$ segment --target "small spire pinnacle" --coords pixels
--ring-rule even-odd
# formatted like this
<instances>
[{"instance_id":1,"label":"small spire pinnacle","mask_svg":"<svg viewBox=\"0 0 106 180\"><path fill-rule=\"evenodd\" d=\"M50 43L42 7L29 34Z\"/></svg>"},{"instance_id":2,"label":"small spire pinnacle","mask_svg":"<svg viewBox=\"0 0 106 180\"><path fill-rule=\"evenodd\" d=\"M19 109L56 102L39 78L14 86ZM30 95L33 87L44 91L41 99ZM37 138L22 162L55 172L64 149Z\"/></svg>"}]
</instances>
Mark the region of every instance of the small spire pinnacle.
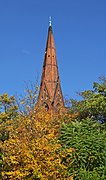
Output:
<instances>
[{"instance_id":1,"label":"small spire pinnacle","mask_svg":"<svg viewBox=\"0 0 106 180\"><path fill-rule=\"evenodd\" d=\"M52 26L52 19L50 15L49 20L49 26Z\"/></svg>"}]
</instances>

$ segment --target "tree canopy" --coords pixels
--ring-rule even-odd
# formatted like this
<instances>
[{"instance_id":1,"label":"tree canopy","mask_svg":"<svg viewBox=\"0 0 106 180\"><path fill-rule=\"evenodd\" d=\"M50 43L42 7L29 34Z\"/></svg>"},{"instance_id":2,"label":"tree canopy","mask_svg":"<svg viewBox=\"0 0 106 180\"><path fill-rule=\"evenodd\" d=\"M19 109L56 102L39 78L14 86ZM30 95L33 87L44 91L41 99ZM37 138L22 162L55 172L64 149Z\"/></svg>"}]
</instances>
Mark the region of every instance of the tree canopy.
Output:
<instances>
[{"instance_id":1,"label":"tree canopy","mask_svg":"<svg viewBox=\"0 0 106 180\"><path fill-rule=\"evenodd\" d=\"M66 109L66 111L62 111L58 114L54 114L49 112L44 112L44 109L37 110L35 109L38 86L33 90L28 89L27 94L24 99L23 97L18 104L16 100L13 95L9 97L7 93L0 95L0 174L0 178L4 180L8 179L13 180L28 180L34 179L36 180L51 179L55 180L59 179L68 180L95 180L106 180L106 112L106 79L101 77L100 82L94 82L92 90L86 90L83 92L79 93L82 99L78 101L71 99L71 107Z\"/></svg>"},{"instance_id":2,"label":"tree canopy","mask_svg":"<svg viewBox=\"0 0 106 180\"><path fill-rule=\"evenodd\" d=\"M67 172L74 177L75 180L80 180L78 179L85 180L94 180L92 179L100 180L98 179L105 180L106 178L106 79L102 78L101 80L100 78L100 83L94 82L93 89L94 90L87 90L78 94L81 94L82 100L78 101L74 100L71 100L72 106L70 110L71 113L78 113L78 116L74 120L67 124L65 124L61 130L61 133L60 138L63 148L73 148L73 152L72 155L67 158L66 157L67 167Z\"/></svg>"}]
</instances>

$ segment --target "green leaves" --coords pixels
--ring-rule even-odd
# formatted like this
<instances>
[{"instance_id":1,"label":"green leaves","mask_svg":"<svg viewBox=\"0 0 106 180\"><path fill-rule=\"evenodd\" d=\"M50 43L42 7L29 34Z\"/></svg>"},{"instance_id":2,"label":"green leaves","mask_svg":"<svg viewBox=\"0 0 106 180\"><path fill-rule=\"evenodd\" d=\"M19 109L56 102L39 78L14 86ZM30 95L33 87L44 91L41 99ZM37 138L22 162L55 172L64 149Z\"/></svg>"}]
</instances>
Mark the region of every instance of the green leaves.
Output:
<instances>
[{"instance_id":1,"label":"green leaves","mask_svg":"<svg viewBox=\"0 0 106 180\"><path fill-rule=\"evenodd\" d=\"M86 90L78 94L83 98L79 101L74 100L70 100L72 105L70 109L70 113L78 113L78 115L74 121L69 123L70 124L65 124L61 130L60 140L63 147L64 148L73 148L74 150L71 157L71 154L70 157L71 164L70 166L67 162L67 173L73 176L75 180L80 180L78 179L85 180L98 180L102 180L106 179L106 80L103 76L98 84L96 81L93 85L93 90Z\"/></svg>"},{"instance_id":2,"label":"green leaves","mask_svg":"<svg viewBox=\"0 0 106 180\"><path fill-rule=\"evenodd\" d=\"M83 120L80 122L76 121L66 125L61 129L61 132L60 139L63 147L71 148L70 147L75 149L72 154L72 157L70 156L72 163L70 167L69 167L67 163L67 169L70 174L75 176L75 179L81 179L82 177L81 171L85 171L86 179L86 180L90 178L87 177L87 171L89 176L90 172L91 174L95 171L96 174L98 174L98 176L102 177L102 173L104 169L105 172L103 173L106 173L105 169L106 163L106 134L104 126L93 120L89 118L85 119L87 120ZM101 172L101 168L102 166L102 170ZM102 127L102 132L101 130Z\"/></svg>"},{"instance_id":3,"label":"green leaves","mask_svg":"<svg viewBox=\"0 0 106 180\"><path fill-rule=\"evenodd\" d=\"M7 93L6 93L2 95L0 95L0 107L1 111L0 116L0 141L4 142L4 141L8 139L9 135L8 125L8 121L11 120L15 119L18 115L18 108L16 104L16 102L14 96L10 96L9 98Z\"/></svg>"},{"instance_id":4,"label":"green leaves","mask_svg":"<svg viewBox=\"0 0 106 180\"><path fill-rule=\"evenodd\" d=\"M70 111L72 113L79 112L79 120L84 119L88 117L92 117L98 121L98 120L102 120L100 118L101 115L103 121L105 121L106 117L106 79L102 77L102 81L101 79L100 83L94 82L93 89L94 90L86 90L83 92L79 93L79 94L82 98L83 99L79 101L71 100L72 105Z\"/></svg>"},{"instance_id":5,"label":"green leaves","mask_svg":"<svg viewBox=\"0 0 106 180\"><path fill-rule=\"evenodd\" d=\"M17 107L16 102L14 96L10 96L9 98L7 93L6 93L2 95L0 95L0 110L1 108L0 119L2 121L6 121L6 120L15 118L17 114L18 106Z\"/></svg>"}]
</instances>

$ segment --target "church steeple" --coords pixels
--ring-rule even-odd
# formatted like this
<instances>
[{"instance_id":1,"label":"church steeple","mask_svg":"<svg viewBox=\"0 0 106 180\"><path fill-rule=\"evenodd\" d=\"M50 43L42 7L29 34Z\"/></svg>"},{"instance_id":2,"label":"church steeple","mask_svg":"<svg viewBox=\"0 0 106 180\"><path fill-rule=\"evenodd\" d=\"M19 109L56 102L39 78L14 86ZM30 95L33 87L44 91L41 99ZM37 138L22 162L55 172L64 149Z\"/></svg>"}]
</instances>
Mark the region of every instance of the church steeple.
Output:
<instances>
[{"instance_id":1,"label":"church steeple","mask_svg":"<svg viewBox=\"0 0 106 180\"><path fill-rule=\"evenodd\" d=\"M62 93L60 84L60 80L59 75L57 61L56 56L56 52L54 40L52 28L51 24L51 20L49 23L48 34L45 53L44 60L44 62L42 72L41 82L40 86L40 90L38 100L38 105L40 106L44 105L46 109L51 110L57 111L61 108L64 107L64 102Z\"/></svg>"}]
</instances>

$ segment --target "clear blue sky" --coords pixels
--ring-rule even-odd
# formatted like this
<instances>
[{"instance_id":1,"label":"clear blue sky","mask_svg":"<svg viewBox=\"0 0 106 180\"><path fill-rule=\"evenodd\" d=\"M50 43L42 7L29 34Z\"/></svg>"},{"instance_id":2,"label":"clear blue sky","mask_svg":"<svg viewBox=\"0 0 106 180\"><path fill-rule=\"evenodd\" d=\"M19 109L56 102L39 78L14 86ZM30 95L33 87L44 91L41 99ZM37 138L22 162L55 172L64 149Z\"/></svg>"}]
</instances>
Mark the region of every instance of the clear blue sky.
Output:
<instances>
[{"instance_id":1,"label":"clear blue sky","mask_svg":"<svg viewBox=\"0 0 106 180\"><path fill-rule=\"evenodd\" d=\"M99 76L106 75L106 0L52 0L54 1L46 0L1 0L0 3L0 94L6 92L12 95L16 93L23 94L25 87L25 82L30 80L34 82L38 77L40 81L41 75L47 36L48 26L48 17L52 15L52 24L56 47L58 64L59 68L61 83L63 94L64 96L68 95L68 97L76 97L75 91L82 91L86 89L91 89L94 81L97 81Z\"/></svg>"}]
</instances>

